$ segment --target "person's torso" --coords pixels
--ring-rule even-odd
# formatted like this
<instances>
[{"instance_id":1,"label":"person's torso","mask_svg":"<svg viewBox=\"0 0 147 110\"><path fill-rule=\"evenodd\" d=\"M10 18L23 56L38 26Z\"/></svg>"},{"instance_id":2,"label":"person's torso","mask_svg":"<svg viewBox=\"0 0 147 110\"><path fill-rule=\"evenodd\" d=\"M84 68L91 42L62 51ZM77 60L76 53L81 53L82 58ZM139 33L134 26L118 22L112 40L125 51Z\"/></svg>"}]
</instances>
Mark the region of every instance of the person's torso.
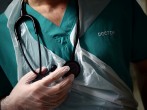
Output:
<instances>
[{"instance_id":1,"label":"person's torso","mask_svg":"<svg viewBox=\"0 0 147 110\"><path fill-rule=\"evenodd\" d=\"M124 5L127 3L120 1L112 0L96 18L86 30L79 39L81 47L94 55L103 61L115 70L115 71L124 82L130 87L132 87L131 78L130 79L129 68L130 57L131 39L131 10L129 6L129 1L125 8ZM41 43L46 46L46 48L50 50L62 58L69 61L73 46L71 44L69 38L72 30L76 22L77 18L77 16L75 8L77 6L70 6L70 4L66 11L61 24L59 28L57 26L46 19L34 10L31 7L27 6L27 10L29 14L33 15L38 20L40 24L42 37L44 42ZM1 15L2 26L0 28L0 33L2 33L0 39L0 44L1 50L0 48L1 56L0 63L6 74L13 86L17 83L17 67L14 50L9 31L6 26L7 18L3 15ZM36 38L32 24L29 20L26 23L29 28L29 30L33 37L34 37L35 40ZM118 9L118 5L120 5L119 7ZM123 4L120 3L122 2Z\"/></svg>"}]
</instances>

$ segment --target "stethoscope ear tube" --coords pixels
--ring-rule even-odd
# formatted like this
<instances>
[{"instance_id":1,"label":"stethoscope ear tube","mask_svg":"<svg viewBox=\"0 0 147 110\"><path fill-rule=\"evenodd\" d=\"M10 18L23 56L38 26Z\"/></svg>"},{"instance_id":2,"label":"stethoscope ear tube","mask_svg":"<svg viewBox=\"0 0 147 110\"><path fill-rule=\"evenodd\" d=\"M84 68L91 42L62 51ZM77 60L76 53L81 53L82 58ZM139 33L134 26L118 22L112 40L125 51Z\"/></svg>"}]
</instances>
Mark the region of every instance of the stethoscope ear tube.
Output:
<instances>
[{"instance_id":1,"label":"stethoscope ear tube","mask_svg":"<svg viewBox=\"0 0 147 110\"><path fill-rule=\"evenodd\" d=\"M37 29L39 28L35 28L40 24L38 24L36 19L32 16L27 14L28 15L21 15L16 22L14 26L14 32L19 45L22 53L24 57L25 60L33 72L37 75L41 73L42 64L41 61L41 49L40 44L39 33ZM31 65L26 56L24 52L24 51L21 41L22 40L21 35L21 29L20 25L25 21L27 20L31 20L33 23L34 29L38 39L37 38L38 42L38 46L39 54L40 70L39 73L36 72Z\"/></svg>"},{"instance_id":2,"label":"stethoscope ear tube","mask_svg":"<svg viewBox=\"0 0 147 110\"><path fill-rule=\"evenodd\" d=\"M32 71L37 75L37 79L34 80L38 80L45 76L56 69L57 67L58 66L54 65L49 69L45 75L42 75L41 72L42 65L41 56L41 49L40 42L39 29L40 27L38 22L37 19L32 16L28 14L27 13L25 9L26 9L26 3L22 0L21 16L19 17L14 26L14 32L16 36L16 38L17 40L23 55L26 62ZM26 20L30 20L32 21L35 32L37 35L39 56L39 64L40 62L39 67L40 69L38 73L33 68L27 58L24 51L22 44L21 31L21 27L20 27L23 22L28 21ZM68 66L70 67L70 71L62 77L66 77L71 74L74 74L75 78L76 77L79 75L80 71L80 67L79 63L75 61L75 52L79 37L79 11L77 11L78 17L77 27L77 31L74 45L73 52L72 52L70 60L66 62L63 66Z\"/></svg>"},{"instance_id":3,"label":"stethoscope ear tube","mask_svg":"<svg viewBox=\"0 0 147 110\"><path fill-rule=\"evenodd\" d=\"M77 2L77 13L78 17L77 21L77 25L76 32L77 30L76 35L73 51L69 62L68 60L64 65L65 66L69 66L70 68L69 72L68 72L63 76L66 77L71 74L74 74L75 78L79 75L81 70L80 65L76 60L75 62L75 55L76 51L75 53L77 46L80 34L79 29L80 31L80 27L79 12L79 7L78 0L77 0L76 4Z\"/></svg>"}]
</instances>

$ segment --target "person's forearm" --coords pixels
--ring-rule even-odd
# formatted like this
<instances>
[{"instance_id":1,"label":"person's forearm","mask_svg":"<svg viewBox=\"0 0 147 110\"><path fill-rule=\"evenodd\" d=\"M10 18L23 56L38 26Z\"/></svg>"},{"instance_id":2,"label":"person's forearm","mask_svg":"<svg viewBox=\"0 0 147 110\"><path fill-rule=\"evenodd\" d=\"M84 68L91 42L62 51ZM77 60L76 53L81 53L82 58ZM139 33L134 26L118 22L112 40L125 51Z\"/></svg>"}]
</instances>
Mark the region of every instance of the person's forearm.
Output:
<instances>
[{"instance_id":1,"label":"person's forearm","mask_svg":"<svg viewBox=\"0 0 147 110\"><path fill-rule=\"evenodd\" d=\"M146 87L147 83L147 76L145 75L138 75L138 79L139 89L141 96L141 97L145 110L147 110L147 85Z\"/></svg>"},{"instance_id":2,"label":"person's forearm","mask_svg":"<svg viewBox=\"0 0 147 110\"><path fill-rule=\"evenodd\" d=\"M4 99L0 99L0 110L7 110L6 106L4 102L5 99L3 98Z\"/></svg>"},{"instance_id":3,"label":"person's forearm","mask_svg":"<svg viewBox=\"0 0 147 110\"><path fill-rule=\"evenodd\" d=\"M147 85L146 87L147 83L147 60L146 60L139 62L134 65L136 69L138 74L137 75L139 87L140 92L142 100L145 110L147 110L147 93L146 95L147 91L147 87L146 89Z\"/></svg>"},{"instance_id":4,"label":"person's forearm","mask_svg":"<svg viewBox=\"0 0 147 110\"><path fill-rule=\"evenodd\" d=\"M147 110L147 93L146 95L147 91L147 85L146 87L147 83L147 76L146 75L142 75L138 74L137 77L138 79L139 89L141 96L141 97L145 110ZM147 73L146 72L146 74L147 74Z\"/></svg>"},{"instance_id":5,"label":"person's forearm","mask_svg":"<svg viewBox=\"0 0 147 110\"><path fill-rule=\"evenodd\" d=\"M0 110L1 110L1 98L0 100Z\"/></svg>"},{"instance_id":6,"label":"person's forearm","mask_svg":"<svg viewBox=\"0 0 147 110\"><path fill-rule=\"evenodd\" d=\"M145 110L147 110L147 77L145 78L144 79L142 86L140 90L142 100Z\"/></svg>"},{"instance_id":7,"label":"person's forearm","mask_svg":"<svg viewBox=\"0 0 147 110\"><path fill-rule=\"evenodd\" d=\"M0 110L6 110L3 104L3 100L5 99L0 99Z\"/></svg>"}]
</instances>

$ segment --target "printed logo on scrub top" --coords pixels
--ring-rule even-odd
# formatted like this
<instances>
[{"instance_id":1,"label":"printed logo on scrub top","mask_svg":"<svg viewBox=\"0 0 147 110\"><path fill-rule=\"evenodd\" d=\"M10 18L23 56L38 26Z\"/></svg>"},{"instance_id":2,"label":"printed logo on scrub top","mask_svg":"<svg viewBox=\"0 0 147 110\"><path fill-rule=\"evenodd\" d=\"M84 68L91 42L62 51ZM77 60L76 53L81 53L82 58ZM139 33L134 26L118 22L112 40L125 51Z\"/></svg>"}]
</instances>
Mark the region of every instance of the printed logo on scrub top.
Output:
<instances>
[{"instance_id":1,"label":"printed logo on scrub top","mask_svg":"<svg viewBox=\"0 0 147 110\"><path fill-rule=\"evenodd\" d=\"M116 31L105 31L101 32L98 32L98 36L102 37L107 36L114 36L115 32Z\"/></svg>"}]
</instances>

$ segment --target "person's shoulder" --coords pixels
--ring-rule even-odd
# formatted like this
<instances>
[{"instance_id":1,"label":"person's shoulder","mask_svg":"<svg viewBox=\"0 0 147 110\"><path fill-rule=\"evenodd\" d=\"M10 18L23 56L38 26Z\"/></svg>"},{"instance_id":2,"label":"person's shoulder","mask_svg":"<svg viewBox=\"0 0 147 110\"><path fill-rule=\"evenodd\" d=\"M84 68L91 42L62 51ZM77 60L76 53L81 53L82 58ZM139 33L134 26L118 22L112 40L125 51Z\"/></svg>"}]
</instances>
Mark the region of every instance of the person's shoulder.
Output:
<instances>
[{"instance_id":1,"label":"person's shoulder","mask_svg":"<svg viewBox=\"0 0 147 110\"><path fill-rule=\"evenodd\" d=\"M5 14L3 13L1 13L0 16L0 24L3 25L7 23L7 19Z\"/></svg>"},{"instance_id":2,"label":"person's shoulder","mask_svg":"<svg viewBox=\"0 0 147 110\"><path fill-rule=\"evenodd\" d=\"M1 14L0 15L0 41L2 41L3 41L3 43L1 42L0 44L0 48L2 44L3 44L5 40L5 43L9 38L10 40L10 34L9 30L7 26L7 22L8 20L5 14L3 13ZM7 39L7 40L6 41L6 39Z\"/></svg>"},{"instance_id":3,"label":"person's shoulder","mask_svg":"<svg viewBox=\"0 0 147 110\"><path fill-rule=\"evenodd\" d=\"M0 13L0 22L1 22L5 20L7 20L6 15L4 13Z\"/></svg>"},{"instance_id":4,"label":"person's shoulder","mask_svg":"<svg viewBox=\"0 0 147 110\"><path fill-rule=\"evenodd\" d=\"M7 26L7 19L5 14L3 13L1 13L0 16L0 33L2 33L5 28L6 30Z\"/></svg>"}]
</instances>

